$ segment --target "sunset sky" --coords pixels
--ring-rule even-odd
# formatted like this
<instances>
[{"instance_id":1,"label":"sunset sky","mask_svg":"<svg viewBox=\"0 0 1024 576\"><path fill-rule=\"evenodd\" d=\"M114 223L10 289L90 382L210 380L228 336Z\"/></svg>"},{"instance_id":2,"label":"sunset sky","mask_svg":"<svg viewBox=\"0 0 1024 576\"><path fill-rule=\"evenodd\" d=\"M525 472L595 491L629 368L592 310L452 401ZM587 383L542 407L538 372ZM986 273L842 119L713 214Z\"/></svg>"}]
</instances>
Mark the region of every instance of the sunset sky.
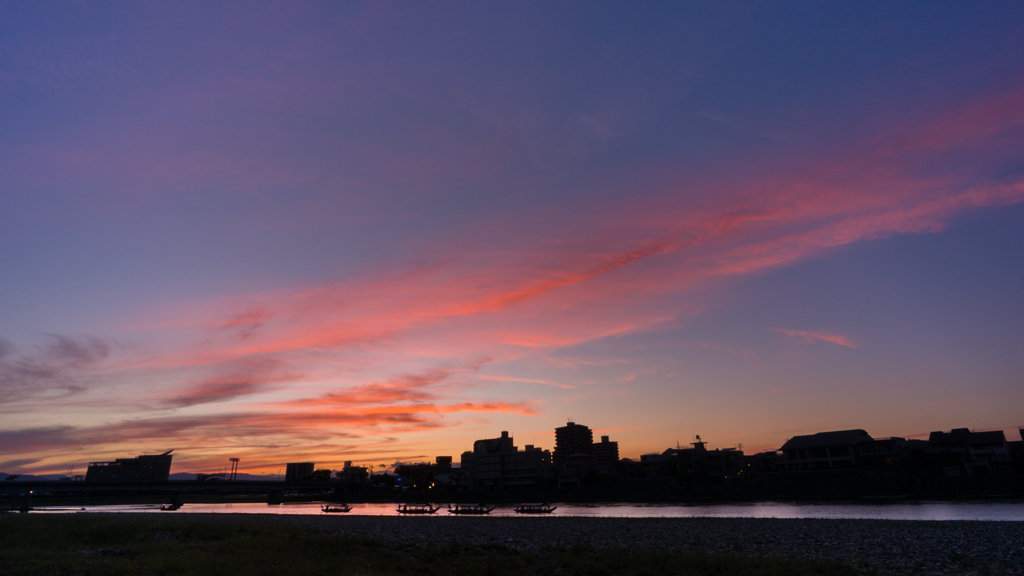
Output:
<instances>
[{"instance_id":1,"label":"sunset sky","mask_svg":"<svg viewBox=\"0 0 1024 576\"><path fill-rule=\"evenodd\" d=\"M775 449L793 435L861 427L874 436L915 436L958 427L1016 431L1024 422L1024 2L587 2L0 3L0 472L45 475L96 461L176 449L172 472L213 472L240 456L242 473L274 473L286 462L389 464L460 455L476 440L509 431L517 443L554 449L554 429L570 418L620 442L620 456L633 458L701 437L713 448Z\"/></svg>"}]
</instances>

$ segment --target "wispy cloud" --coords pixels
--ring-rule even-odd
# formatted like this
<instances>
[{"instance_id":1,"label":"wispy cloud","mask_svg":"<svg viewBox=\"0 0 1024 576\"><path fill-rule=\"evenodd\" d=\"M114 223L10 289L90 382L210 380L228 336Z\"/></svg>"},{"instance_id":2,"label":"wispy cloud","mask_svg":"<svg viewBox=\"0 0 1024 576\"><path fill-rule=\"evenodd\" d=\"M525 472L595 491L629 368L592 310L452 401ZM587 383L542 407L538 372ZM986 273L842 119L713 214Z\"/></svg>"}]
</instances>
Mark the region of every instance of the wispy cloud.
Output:
<instances>
[{"instance_id":1,"label":"wispy cloud","mask_svg":"<svg viewBox=\"0 0 1024 576\"><path fill-rule=\"evenodd\" d=\"M528 349L543 352L623 332L641 330L672 317L672 313L637 304L662 295L684 293L705 281L764 272L821 255L856 242L903 234L941 231L951 217L973 208L1010 205L1024 200L1024 179L993 183L980 174L957 173L923 177L918 169L931 151L956 146L986 146L985 137L1010 131L1020 118L1006 102L1020 102L1017 92L935 119L935 125L924 124L898 130L843 157L822 159L798 172L775 175L752 182L734 182L723 206L698 212L686 208L645 211L641 204L610 220L597 221L576 240L554 239L525 245L519 251L457 251L434 265L380 278L298 288L290 293L244 296L246 302L260 301L259 307L224 313L231 301L205 305L222 307L191 316L196 319L229 316L220 329L244 328L235 342L220 342L175 361L200 365L231 361L236 357L329 352L340 349L407 348L424 331L435 333L450 350L506 358ZM849 346L849 341L809 332L807 336ZM900 160L913 160L913 169L905 169Z\"/></svg>"},{"instance_id":2,"label":"wispy cloud","mask_svg":"<svg viewBox=\"0 0 1024 576\"><path fill-rule=\"evenodd\" d=\"M814 332L788 329L775 329L775 331L788 336L799 339L807 343L812 343L816 341L828 342L834 344L850 348L858 348L848 337L819 331Z\"/></svg>"},{"instance_id":3,"label":"wispy cloud","mask_svg":"<svg viewBox=\"0 0 1024 576\"><path fill-rule=\"evenodd\" d=\"M342 391L329 393L316 398L297 399L287 403L293 406L352 406L357 407L369 405L395 405L405 402L414 402L418 403L435 400L437 396L436 387L457 371L446 369L434 369L420 374L409 374L398 377L390 381L370 383L349 387Z\"/></svg>"},{"instance_id":4,"label":"wispy cloud","mask_svg":"<svg viewBox=\"0 0 1024 576\"><path fill-rule=\"evenodd\" d=\"M170 396L157 399L157 406L165 408L183 408L203 404L227 401L246 396L263 393L291 382L302 380L303 375L299 373L281 373L276 370L279 363L267 360L259 361L250 360L239 365L223 374L209 377L191 387L181 390L174 390Z\"/></svg>"},{"instance_id":5,"label":"wispy cloud","mask_svg":"<svg viewBox=\"0 0 1024 576\"><path fill-rule=\"evenodd\" d=\"M271 318L265 309L258 308L245 311L235 315L229 320L221 325L220 330L231 330L236 331L237 335L240 340L245 340L252 336L262 326Z\"/></svg>"},{"instance_id":6,"label":"wispy cloud","mask_svg":"<svg viewBox=\"0 0 1024 576\"><path fill-rule=\"evenodd\" d=\"M521 378L493 375L475 375L476 379L502 382L523 383L540 384L542 385L565 389L573 389L576 387L574 386L562 383L554 382L548 380L525 378Z\"/></svg>"},{"instance_id":7,"label":"wispy cloud","mask_svg":"<svg viewBox=\"0 0 1024 576\"><path fill-rule=\"evenodd\" d=\"M26 353L18 355L13 344L0 338L0 402L13 402L34 399L57 399L81 393L86 389L88 373L104 362L111 355L111 347L105 340L92 336L75 337L63 335L49 335L42 344L33 347Z\"/></svg>"},{"instance_id":8,"label":"wispy cloud","mask_svg":"<svg viewBox=\"0 0 1024 576\"><path fill-rule=\"evenodd\" d=\"M583 209L578 218L509 231L480 221L456 246L437 240L428 263L368 271L339 280L184 304L155 312L136 328L151 333L169 330L190 335L186 344L112 361L109 344L94 338L53 337L42 347L20 356L11 344L0 341L0 399L10 403L41 395L68 396L84 390L76 374L108 367L147 377L160 385L109 402L149 403L150 408L178 410L175 414L89 427L37 427L0 432L7 453L119 442L126 436L146 445L161 441L197 445L210 436L266 440L279 435L282 445L329 431L350 438L365 434L406 433L459 425L458 412L529 415L541 412L516 383L535 383L554 388L573 388L554 379L478 373L482 357L494 365L531 358L570 370L614 361L588 361L557 356L559 348L651 329L696 307L704 285L776 270L866 240L943 230L952 218L972 209L1024 202L1024 180L992 168L1014 151L998 145L1019 138L1024 97L1018 90L883 135L826 158L809 155L799 168L751 176L724 173L715 185L722 193L698 209L675 200L681 189ZM777 328L776 332L806 343L823 342L856 349L852 337L816 330ZM949 150L986 150L986 164L941 171ZM735 354L725 345L696 344ZM223 413L207 415L214 403ZM494 386L485 396L477 387Z\"/></svg>"}]
</instances>

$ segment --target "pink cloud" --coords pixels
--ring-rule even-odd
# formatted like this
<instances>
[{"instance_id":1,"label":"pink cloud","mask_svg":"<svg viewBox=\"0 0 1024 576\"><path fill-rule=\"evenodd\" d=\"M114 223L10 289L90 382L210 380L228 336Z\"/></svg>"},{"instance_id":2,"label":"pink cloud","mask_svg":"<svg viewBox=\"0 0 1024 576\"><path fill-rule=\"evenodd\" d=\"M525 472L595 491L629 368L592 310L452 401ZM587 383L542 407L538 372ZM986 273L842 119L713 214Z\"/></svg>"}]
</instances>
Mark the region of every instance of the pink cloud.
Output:
<instances>
[{"instance_id":1,"label":"pink cloud","mask_svg":"<svg viewBox=\"0 0 1024 576\"><path fill-rule=\"evenodd\" d=\"M282 373L276 370L278 363L269 361L248 362L221 374L207 378L185 389L176 389L165 395L157 398L157 406L164 408L183 408L203 404L224 402L281 388L288 383L303 379L302 373Z\"/></svg>"},{"instance_id":2,"label":"pink cloud","mask_svg":"<svg viewBox=\"0 0 1024 576\"><path fill-rule=\"evenodd\" d=\"M812 343L816 341L828 342L834 344L850 348L858 348L847 336L831 334L819 331L812 332L799 330L783 329L775 329L775 331L791 337L802 339L805 343Z\"/></svg>"},{"instance_id":3,"label":"pink cloud","mask_svg":"<svg viewBox=\"0 0 1024 576\"><path fill-rule=\"evenodd\" d=\"M519 383L532 383L564 389L574 389L575 387L571 385L539 379L509 377L493 375L477 375L476 378L480 380Z\"/></svg>"}]
</instances>

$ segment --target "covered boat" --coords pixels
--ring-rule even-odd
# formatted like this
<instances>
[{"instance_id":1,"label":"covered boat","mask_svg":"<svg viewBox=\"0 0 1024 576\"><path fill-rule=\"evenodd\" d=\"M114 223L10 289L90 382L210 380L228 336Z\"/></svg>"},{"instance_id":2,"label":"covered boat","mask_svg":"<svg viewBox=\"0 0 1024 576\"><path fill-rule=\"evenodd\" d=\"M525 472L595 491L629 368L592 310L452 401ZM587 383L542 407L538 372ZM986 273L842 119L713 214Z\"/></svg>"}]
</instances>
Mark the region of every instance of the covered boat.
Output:
<instances>
[{"instance_id":1,"label":"covered boat","mask_svg":"<svg viewBox=\"0 0 1024 576\"><path fill-rule=\"evenodd\" d=\"M520 503L515 506L514 511L521 514L548 514L557 509L557 506L551 506L546 503Z\"/></svg>"},{"instance_id":2,"label":"covered boat","mask_svg":"<svg viewBox=\"0 0 1024 576\"><path fill-rule=\"evenodd\" d=\"M165 511L175 511L179 509L183 506L183 495L179 492L175 497L174 502L168 505L161 506L160 510Z\"/></svg>"},{"instance_id":3,"label":"covered boat","mask_svg":"<svg viewBox=\"0 0 1024 576\"><path fill-rule=\"evenodd\" d=\"M414 504L409 503L405 504L399 504L396 510L399 514L432 514L440 510L440 506L434 507L430 504Z\"/></svg>"},{"instance_id":4,"label":"covered boat","mask_svg":"<svg viewBox=\"0 0 1024 576\"><path fill-rule=\"evenodd\" d=\"M479 504L457 504L453 505L449 504L448 509L449 513L460 515L482 515L490 513L495 508L482 503Z\"/></svg>"},{"instance_id":5,"label":"covered boat","mask_svg":"<svg viewBox=\"0 0 1024 576\"><path fill-rule=\"evenodd\" d=\"M325 513L343 513L351 511L352 508L346 504L343 504L339 506L335 506L323 505L320 510Z\"/></svg>"}]
</instances>

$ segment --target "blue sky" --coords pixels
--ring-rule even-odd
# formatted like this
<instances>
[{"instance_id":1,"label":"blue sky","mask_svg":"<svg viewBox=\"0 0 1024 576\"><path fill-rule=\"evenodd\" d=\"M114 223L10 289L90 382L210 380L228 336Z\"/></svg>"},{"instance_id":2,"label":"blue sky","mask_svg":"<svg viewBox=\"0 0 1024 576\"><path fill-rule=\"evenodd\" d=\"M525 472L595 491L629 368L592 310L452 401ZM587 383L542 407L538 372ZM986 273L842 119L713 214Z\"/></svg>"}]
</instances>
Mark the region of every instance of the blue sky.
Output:
<instances>
[{"instance_id":1,"label":"blue sky","mask_svg":"<svg viewBox=\"0 0 1024 576\"><path fill-rule=\"evenodd\" d=\"M0 302L0 470L43 473L106 457L175 448L181 470L200 471L239 455L258 472L294 458L391 462L460 453L474 440L511 430L520 444L553 445L552 430L570 416L618 439L628 457L701 435L713 445L772 449L794 434L859 427L879 436L914 435L961 426L1015 430L1021 410L1024 164L1024 8L1015 3L566 3L357 3L215 4L34 3L0 7Z\"/></svg>"}]
</instances>

